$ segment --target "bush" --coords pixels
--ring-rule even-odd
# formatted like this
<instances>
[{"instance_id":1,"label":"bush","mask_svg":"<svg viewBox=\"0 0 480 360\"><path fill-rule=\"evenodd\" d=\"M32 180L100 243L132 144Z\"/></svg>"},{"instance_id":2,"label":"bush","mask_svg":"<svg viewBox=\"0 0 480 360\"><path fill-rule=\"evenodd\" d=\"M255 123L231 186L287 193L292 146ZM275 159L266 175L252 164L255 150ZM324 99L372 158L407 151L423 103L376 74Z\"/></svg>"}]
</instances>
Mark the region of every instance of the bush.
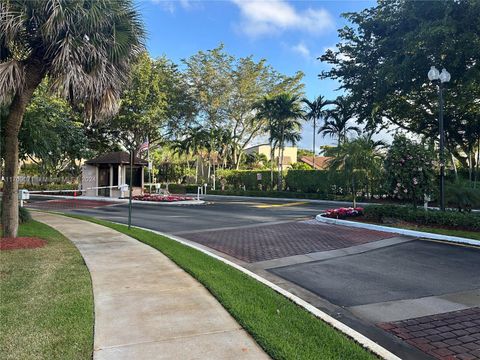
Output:
<instances>
[{"instance_id":1,"label":"bush","mask_svg":"<svg viewBox=\"0 0 480 360\"><path fill-rule=\"evenodd\" d=\"M285 182L286 186L289 190L294 192L315 193L319 193L326 194L330 193L331 189L331 180L328 171L312 170L289 170L285 178Z\"/></svg>"},{"instance_id":2,"label":"bush","mask_svg":"<svg viewBox=\"0 0 480 360\"><path fill-rule=\"evenodd\" d=\"M22 187L30 191L35 191L56 190L75 190L79 189L79 184L74 184L69 183L65 184L43 184L39 185L23 184Z\"/></svg>"},{"instance_id":3,"label":"bush","mask_svg":"<svg viewBox=\"0 0 480 360\"><path fill-rule=\"evenodd\" d=\"M453 211L442 212L438 210L425 210L408 207L389 205L371 205L364 208L365 218L371 220L378 222L383 222L388 219L392 219L401 220L421 225L431 225L452 228L459 228L470 231L480 231L480 216L473 213L464 213Z\"/></svg>"},{"instance_id":4,"label":"bush","mask_svg":"<svg viewBox=\"0 0 480 360\"><path fill-rule=\"evenodd\" d=\"M456 208L460 211L465 211L469 212L473 208L480 208L480 189L475 189L468 186L470 185L459 183L453 183L446 186L445 196L447 205Z\"/></svg>"},{"instance_id":5,"label":"bush","mask_svg":"<svg viewBox=\"0 0 480 360\"><path fill-rule=\"evenodd\" d=\"M182 184L178 184L172 183L170 184L168 184L168 189L171 194L185 194L186 192L186 186Z\"/></svg>"},{"instance_id":6,"label":"bush","mask_svg":"<svg viewBox=\"0 0 480 360\"><path fill-rule=\"evenodd\" d=\"M223 177L226 181L227 185L235 189L256 190L272 190L271 177L271 170L218 170L216 174L218 187L220 188L220 182ZM278 172L274 170L273 174L274 186L276 186L278 174ZM257 174L261 174L261 180L257 180Z\"/></svg>"}]
</instances>

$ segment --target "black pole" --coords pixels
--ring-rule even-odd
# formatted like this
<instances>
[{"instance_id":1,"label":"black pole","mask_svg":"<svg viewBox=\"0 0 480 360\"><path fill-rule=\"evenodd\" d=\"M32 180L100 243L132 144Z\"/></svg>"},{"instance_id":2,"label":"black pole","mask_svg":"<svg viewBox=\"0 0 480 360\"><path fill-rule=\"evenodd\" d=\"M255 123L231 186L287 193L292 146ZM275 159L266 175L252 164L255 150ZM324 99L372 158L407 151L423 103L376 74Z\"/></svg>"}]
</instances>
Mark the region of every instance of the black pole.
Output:
<instances>
[{"instance_id":1,"label":"black pole","mask_svg":"<svg viewBox=\"0 0 480 360\"><path fill-rule=\"evenodd\" d=\"M445 138L444 126L443 111L443 85L441 81L439 83L439 121L440 143L440 210L445 212L445 158L444 154Z\"/></svg>"},{"instance_id":2,"label":"black pole","mask_svg":"<svg viewBox=\"0 0 480 360\"><path fill-rule=\"evenodd\" d=\"M131 227L132 204L133 181L133 166L134 152L132 149L130 152L130 175L129 194L129 199L128 218L128 229L132 228Z\"/></svg>"}]
</instances>

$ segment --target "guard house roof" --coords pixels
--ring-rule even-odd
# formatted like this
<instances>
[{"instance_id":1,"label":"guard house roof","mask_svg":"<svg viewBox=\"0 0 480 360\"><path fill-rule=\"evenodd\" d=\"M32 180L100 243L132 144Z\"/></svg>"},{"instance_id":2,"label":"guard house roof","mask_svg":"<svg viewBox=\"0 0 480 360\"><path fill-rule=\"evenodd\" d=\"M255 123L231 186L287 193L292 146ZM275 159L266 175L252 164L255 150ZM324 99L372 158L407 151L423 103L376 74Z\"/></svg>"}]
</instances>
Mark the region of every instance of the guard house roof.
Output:
<instances>
[{"instance_id":1,"label":"guard house roof","mask_svg":"<svg viewBox=\"0 0 480 360\"><path fill-rule=\"evenodd\" d=\"M120 151L121 152L112 152L100 155L93 159L86 161L86 164L93 165L105 164L120 165L130 165L130 156L128 152L124 152ZM144 160L134 156L134 165L148 166L148 161Z\"/></svg>"}]
</instances>

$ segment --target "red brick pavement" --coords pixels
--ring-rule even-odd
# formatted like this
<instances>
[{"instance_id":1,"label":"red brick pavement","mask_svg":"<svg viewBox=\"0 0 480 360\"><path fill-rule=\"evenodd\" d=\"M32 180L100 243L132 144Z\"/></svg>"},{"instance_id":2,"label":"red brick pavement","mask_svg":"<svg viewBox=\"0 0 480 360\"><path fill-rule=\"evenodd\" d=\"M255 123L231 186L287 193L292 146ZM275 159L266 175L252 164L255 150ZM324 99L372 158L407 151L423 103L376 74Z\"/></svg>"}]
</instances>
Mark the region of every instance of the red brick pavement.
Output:
<instances>
[{"instance_id":1,"label":"red brick pavement","mask_svg":"<svg viewBox=\"0 0 480 360\"><path fill-rule=\"evenodd\" d=\"M475 307L469 309L422 317L395 322L378 324L379 327L391 333L424 352L438 359L445 360L457 359L466 360L480 359L480 307Z\"/></svg>"},{"instance_id":2,"label":"red brick pavement","mask_svg":"<svg viewBox=\"0 0 480 360\"><path fill-rule=\"evenodd\" d=\"M57 200L52 200L35 202L28 205L30 207L38 209L53 210L69 210L87 208L92 208L111 205L119 203L113 202L92 200L70 199L59 199Z\"/></svg>"},{"instance_id":3,"label":"red brick pavement","mask_svg":"<svg viewBox=\"0 0 480 360\"><path fill-rule=\"evenodd\" d=\"M319 223L315 221L300 221L273 225L267 225L234 229L182 234L181 236L227 254L238 259L248 262L255 262L315 252L339 249L397 236L389 233Z\"/></svg>"}]
</instances>

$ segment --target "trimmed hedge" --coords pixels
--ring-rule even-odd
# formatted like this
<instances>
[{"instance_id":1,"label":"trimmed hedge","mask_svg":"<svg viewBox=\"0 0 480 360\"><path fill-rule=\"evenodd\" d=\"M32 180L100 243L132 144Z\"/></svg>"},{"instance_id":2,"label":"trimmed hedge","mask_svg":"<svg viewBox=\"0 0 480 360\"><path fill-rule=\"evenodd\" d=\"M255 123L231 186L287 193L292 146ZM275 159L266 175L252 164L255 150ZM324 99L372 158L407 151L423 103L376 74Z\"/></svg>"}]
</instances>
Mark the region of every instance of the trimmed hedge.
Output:
<instances>
[{"instance_id":1,"label":"trimmed hedge","mask_svg":"<svg viewBox=\"0 0 480 360\"><path fill-rule=\"evenodd\" d=\"M227 190L223 191L219 190L207 190L207 195L218 195L245 196L260 197L283 198L305 199L320 200L339 200L333 195L326 195L322 193L306 193L286 191L271 191L249 190L244 191L242 190ZM195 186L195 193L197 191Z\"/></svg>"},{"instance_id":2,"label":"trimmed hedge","mask_svg":"<svg viewBox=\"0 0 480 360\"><path fill-rule=\"evenodd\" d=\"M417 209L409 207L389 205L371 205L364 208L364 218L378 222L383 222L387 219L396 219L414 223L421 225L429 225L442 226L452 228L459 228L471 231L480 231L480 215L473 213L466 213L454 211L450 211L442 212L438 210L431 210Z\"/></svg>"},{"instance_id":3,"label":"trimmed hedge","mask_svg":"<svg viewBox=\"0 0 480 360\"><path fill-rule=\"evenodd\" d=\"M30 191L35 191L56 190L75 190L79 189L79 184L75 184L68 183L64 184L44 184L40 185L24 184L20 185L19 188L27 189Z\"/></svg>"},{"instance_id":4,"label":"trimmed hedge","mask_svg":"<svg viewBox=\"0 0 480 360\"><path fill-rule=\"evenodd\" d=\"M316 170L289 170L285 178L285 183L286 187L291 191L296 192L296 191L306 193L318 193L327 194L331 193L332 184L331 173L326 171Z\"/></svg>"},{"instance_id":5,"label":"trimmed hedge","mask_svg":"<svg viewBox=\"0 0 480 360\"><path fill-rule=\"evenodd\" d=\"M220 179L225 178L227 186L232 187L235 189L243 189L245 186L245 190L272 190L271 174L271 170L218 170L216 174L218 182L217 182L219 189L221 186ZM278 171L273 171L273 182L275 187L277 183ZM257 180L257 174L261 174L261 180Z\"/></svg>"}]
</instances>

